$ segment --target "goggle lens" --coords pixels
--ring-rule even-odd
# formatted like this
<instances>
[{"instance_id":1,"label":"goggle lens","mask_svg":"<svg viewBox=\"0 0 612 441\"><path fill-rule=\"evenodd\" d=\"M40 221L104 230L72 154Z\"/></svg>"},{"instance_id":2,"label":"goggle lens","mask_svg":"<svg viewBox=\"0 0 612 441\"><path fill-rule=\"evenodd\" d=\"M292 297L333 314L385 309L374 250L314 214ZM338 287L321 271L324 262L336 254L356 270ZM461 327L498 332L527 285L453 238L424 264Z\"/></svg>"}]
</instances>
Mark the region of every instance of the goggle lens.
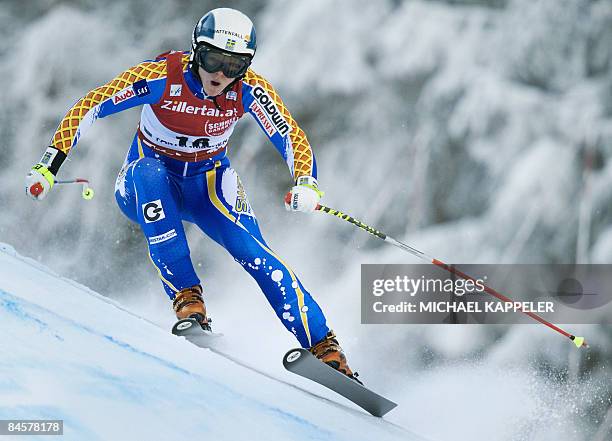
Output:
<instances>
[{"instance_id":1,"label":"goggle lens","mask_svg":"<svg viewBox=\"0 0 612 441\"><path fill-rule=\"evenodd\" d=\"M250 56L233 54L216 50L205 46L202 46L196 50L196 60L198 63L206 72L211 73L222 71L227 78L235 78L245 74L250 64L251 60Z\"/></svg>"}]
</instances>

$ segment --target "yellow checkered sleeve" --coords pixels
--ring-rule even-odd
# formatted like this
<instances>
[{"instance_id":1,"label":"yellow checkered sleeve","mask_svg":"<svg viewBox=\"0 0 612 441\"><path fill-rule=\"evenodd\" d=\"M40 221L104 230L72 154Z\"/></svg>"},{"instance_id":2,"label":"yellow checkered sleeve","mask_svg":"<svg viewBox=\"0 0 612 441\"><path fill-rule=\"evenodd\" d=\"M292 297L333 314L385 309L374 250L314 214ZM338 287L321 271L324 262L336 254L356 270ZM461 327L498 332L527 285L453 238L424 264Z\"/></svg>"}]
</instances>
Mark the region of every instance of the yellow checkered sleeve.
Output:
<instances>
[{"instance_id":1,"label":"yellow checkered sleeve","mask_svg":"<svg viewBox=\"0 0 612 441\"><path fill-rule=\"evenodd\" d=\"M51 145L68 155L70 149L78 142L77 133L83 133L95 120L96 109L99 105L135 82L141 80L153 80L166 76L167 72L165 59L164 61L151 61L143 62L123 72L109 82L101 86L94 89L77 101L74 105L67 113L60 123L55 133L52 138Z\"/></svg>"},{"instance_id":2,"label":"yellow checkered sleeve","mask_svg":"<svg viewBox=\"0 0 612 441\"><path fill-rule=\"evenodd\" d=\"M298 125L271 84L264 78L260 75L249 69L244 77L243 81L252 86L259 85L270 95L286 122L290 125L292 129L289 134L291 144L293 150L294 180L301 176L312 176L314 160L313 151L304 131Z\"/></svg>"}]
</instances>

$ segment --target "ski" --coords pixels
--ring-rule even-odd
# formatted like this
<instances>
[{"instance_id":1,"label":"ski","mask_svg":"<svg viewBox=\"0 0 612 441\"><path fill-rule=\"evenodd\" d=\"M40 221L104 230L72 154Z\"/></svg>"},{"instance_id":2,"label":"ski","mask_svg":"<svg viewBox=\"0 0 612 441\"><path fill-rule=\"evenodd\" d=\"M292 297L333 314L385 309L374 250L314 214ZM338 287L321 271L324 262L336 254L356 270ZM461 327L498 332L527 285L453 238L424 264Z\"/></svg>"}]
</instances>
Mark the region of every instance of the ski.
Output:
<instances>
[{"instance_id":1,"label":"ski","mask_svg":"<svg viewBox=\"0 0 612 441\"><path fill-rule=\"evenodd\" d=\"M322 385L339 394L373 415L380 418L397 406L397 404L379 395L345 375L329 366L323 363L307 350L302 348L297 348L287 352L283 359L283 365L289 371Z\"/></svg>"},{"instance_id":2,"label":"ski","mask_svg":"<svg viewBox=\"0 0 612 441\"><path fill-rule=\"evenodd\" d=\"M315 357L306 349L292 349L284 356L283 365L289 371L327 387L365 410L374 416L381 417L397 406L397 404L379 395L362 385L323 363ZM216 333L202 328L198 321L193 318L186 318L176 322L171 330L174 335L185 337L188 341L197 346L209 349L218 354L223 356L240 365L248 368L277 381L281 381L226 354L217 350L218 343L223 334ZM307 392L307 391L289 383L285 383L291 386Z\"/></svg>"}]
</instances>

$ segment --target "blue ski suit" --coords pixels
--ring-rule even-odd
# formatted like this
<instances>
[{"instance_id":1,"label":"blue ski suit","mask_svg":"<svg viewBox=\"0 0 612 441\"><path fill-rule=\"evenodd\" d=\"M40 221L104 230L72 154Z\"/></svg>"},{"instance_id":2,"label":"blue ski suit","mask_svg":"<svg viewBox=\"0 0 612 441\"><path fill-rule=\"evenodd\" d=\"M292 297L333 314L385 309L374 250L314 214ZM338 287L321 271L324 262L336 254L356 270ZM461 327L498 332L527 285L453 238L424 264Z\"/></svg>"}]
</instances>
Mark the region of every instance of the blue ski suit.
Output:
<instances>
[{"instance_id":1,"label":"blue ski suit","mask_svg":"<svg viewBox=\"0 0 612 441\"><path fill-rule=\"evenodd\" d=\"M188 53L173 51L130 68L108 83L91 91L72 107L60 124L52 140L52 146L67 154L95 120L135 106L143 106L139 126L116 182L115 196L120 209L130 219L139 224L148 242L150 258L157 270L165 291L172 300L180 290L200 283L192 263L182 221L196 224L203 232L228 251L232 256L256 281L283 325L294 334L302 347L308 348L324 338L329 330L323 312L293 271L268 245L262 236L256 219L238 175L230 165L227 155L228 141L236 123L243 114L250 113L284 158L294 179L306 175L316 177L316 164L314 155L304 133L298 126L269 82L251 70L217 98L205 97L200 79L188 68Z\"/></svg>"}]
</instances>

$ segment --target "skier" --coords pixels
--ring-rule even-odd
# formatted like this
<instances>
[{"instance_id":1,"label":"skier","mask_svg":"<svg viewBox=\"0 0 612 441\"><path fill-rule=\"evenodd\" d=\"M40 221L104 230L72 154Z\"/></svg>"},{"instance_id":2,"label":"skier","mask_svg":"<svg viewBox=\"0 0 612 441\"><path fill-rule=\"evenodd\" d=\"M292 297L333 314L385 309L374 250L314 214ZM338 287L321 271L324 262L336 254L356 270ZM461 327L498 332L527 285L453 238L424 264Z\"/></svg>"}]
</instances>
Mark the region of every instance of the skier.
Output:
<instances>
[{"instance_id":1,"label":"skier","mask_svg":"<svg viewBox=\"0 0 612 441\"><path fill-rule=\"evenodd\" d=\"M333 331L328 328L323 312L295 274L265 242L240 180L226 156L230 137L238 120L245 113L251 114L286 161L295 183L286 196L286 209L313 213L323 193L318 189L316 162L309 142L269 82L249 68L257 48L255 29L249 17L234 9L218 8L206 13L194 27L190 52L171 51L126 70L108 83L89 92L72 107L61 122L43 156L26 176L26 193L34 199L41 200L50 192L59 169L71 150L95 120L137 106L143 105L139 125L115 185L115 196L122 213L139 224L148 242L149 253L178 319L195 317L205 330L210 328L201 285L192 263L182 221L194 223L206 234L226 249L256 281L284 326L295 335L302 347L307 348L320 360L356 380Z\"/></svg>"}]
</instances>

